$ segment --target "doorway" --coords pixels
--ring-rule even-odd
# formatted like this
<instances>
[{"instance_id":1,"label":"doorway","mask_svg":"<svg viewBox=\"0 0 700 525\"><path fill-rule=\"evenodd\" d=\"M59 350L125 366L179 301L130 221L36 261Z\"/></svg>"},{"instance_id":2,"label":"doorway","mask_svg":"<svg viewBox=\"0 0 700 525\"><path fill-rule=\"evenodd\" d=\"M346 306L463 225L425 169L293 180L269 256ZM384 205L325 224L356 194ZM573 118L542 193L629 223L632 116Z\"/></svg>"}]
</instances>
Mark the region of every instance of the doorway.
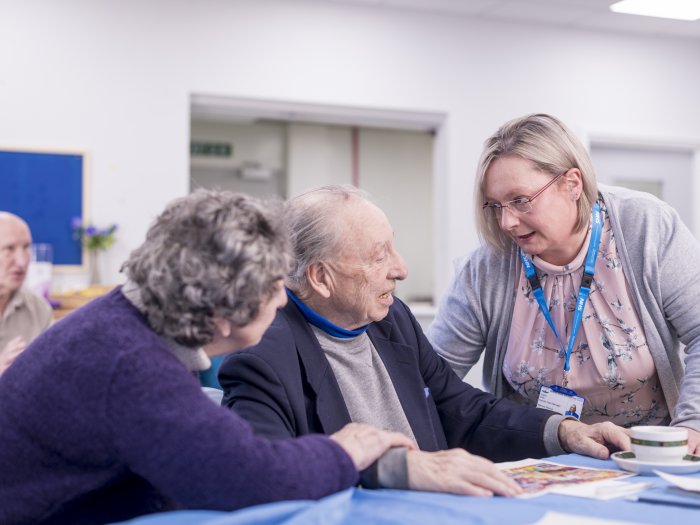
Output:
<instances>
[{"instance_id":1,"label":"doorway","mask_svg":"<svg viewBox=\"0 0 700 525\"><path fill-rule=\"evenodd\" d=\"M677 211L683 221L697 237L694 225L695 218L693 206L694 168L694 150L678 148L648 146L593 143L591 147L591 156L599 182L606 184L621 186L650 193L665 201Z\"/></svg>"},{"instance_id":2,"label":"doorway","mask_svg":"<svg viewBox=\"0 0 700 525\"><path fill-rule=\"evenodd\" d=\"M191 102L191 190L201 187L243 192L262 198L277 197L288 198L312 187L327 184L355 184L370 194L377 205L385 211L395 231L395 242L409 269L409 279L397 284L397 296L413 305L417 316L425 329L434 315L435 275L439 253L435 248L438 223L435 188L440 174L435 174L434 143L444 118L443 114L324 106L193 95Z\"/></svg>"}]
</instances>

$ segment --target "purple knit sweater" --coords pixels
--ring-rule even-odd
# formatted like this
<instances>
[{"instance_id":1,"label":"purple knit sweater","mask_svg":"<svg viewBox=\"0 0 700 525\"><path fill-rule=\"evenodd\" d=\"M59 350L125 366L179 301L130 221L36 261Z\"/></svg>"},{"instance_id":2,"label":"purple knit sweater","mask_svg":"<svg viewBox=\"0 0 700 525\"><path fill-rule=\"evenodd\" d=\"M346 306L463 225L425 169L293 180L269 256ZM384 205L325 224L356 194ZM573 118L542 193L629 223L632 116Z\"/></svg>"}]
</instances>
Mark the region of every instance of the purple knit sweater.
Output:
<instances>
[{"instance_id":1,"label":"purple knit sweater","mask_svg":"<svg viewBox=\"0 0 700 525\"><path fill-rule=\"evenodd\" d=\"M250 426L229 410L218 407L203 394L198 383L147 324L144 318L117 289L65 318L39 337L0 378L0 524L48 523L101 523L121 520L156 511L178 508L229 510L283 499L315 499L354 485L359 477L349 456L328 437L316 436L272 442L254 435Z\"/></svg>"}]
</instances>

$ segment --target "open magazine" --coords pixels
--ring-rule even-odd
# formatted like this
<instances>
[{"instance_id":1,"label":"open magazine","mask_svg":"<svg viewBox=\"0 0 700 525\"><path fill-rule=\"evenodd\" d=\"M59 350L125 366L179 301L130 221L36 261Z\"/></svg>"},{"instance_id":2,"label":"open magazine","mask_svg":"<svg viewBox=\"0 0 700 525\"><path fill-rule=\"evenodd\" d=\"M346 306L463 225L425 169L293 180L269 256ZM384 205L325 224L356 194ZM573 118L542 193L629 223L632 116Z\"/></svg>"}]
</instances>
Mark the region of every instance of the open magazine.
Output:
<instances>
[{"instance_id":1,"label":"open magazine","mask_svg":"<svg viewBox=\"0 0 700 525\"><path fill-rule=\"evenodd\" d=\"M600 499L605 499L622 495L628 489L633 489L636 484L622 483L618 481L636 475L625 471L570 466L542 460L527 459L517 462L503 463L498 466L510 477L520 485L524 492L521 497L531 497L553 492L561 494L575 495Z\"/></svg>"}]
</instances>

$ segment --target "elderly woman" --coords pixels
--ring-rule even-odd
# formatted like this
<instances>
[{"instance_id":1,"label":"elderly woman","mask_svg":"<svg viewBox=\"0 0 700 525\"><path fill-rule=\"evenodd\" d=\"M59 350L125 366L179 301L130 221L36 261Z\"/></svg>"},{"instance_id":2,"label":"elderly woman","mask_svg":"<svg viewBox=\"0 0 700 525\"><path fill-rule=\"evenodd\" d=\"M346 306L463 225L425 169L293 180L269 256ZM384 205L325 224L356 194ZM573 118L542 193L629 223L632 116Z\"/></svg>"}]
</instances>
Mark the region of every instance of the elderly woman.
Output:
<instances>
[{"instance_id":1,"label":"elderly woman","mask_svg":"<svg viewBox=\"0 0 700 525\"><path fill-rule=\"evenodd\" d=\"M598 186L589 156L579 140L556 118L538 113L508 122L486 141L476 176L477 225L485 244L464 259L428 333L431 343L462 377L485 351L484 383L494 394L531 405L553 403L564 411L575 402L583 402L581 420L590 423L608 420L623 426L665 424L689 427L691 452L699 449L700 419L700 280L693 278L700 266L699 245L672 208L649 194L618 188ZM686 345L685 371L680 343Z\"/></svg>"},{"instance_id":2,"label":"elderly woman","mask_svg":"<svg viewBox=\"0 0 700 525\"><path fill-rule=\"evenodd\" d=\"M282 499L317 498L354 485L361 470L393 445L411 446L407 438L361 425L348 426L330 437L316 436L272 442L254 435L250 426L233 413L209 401L191 371L207 367L211 356L256 344L286 298L282 283L289 261L288 240L278 212L242 195L201 191L172 203L154 223L141 247L133 252L127 264L128 283L70 315L38 338L0 378L0 523L105 523L172 508L232 509Z\"/></svg>"}]
</instances>

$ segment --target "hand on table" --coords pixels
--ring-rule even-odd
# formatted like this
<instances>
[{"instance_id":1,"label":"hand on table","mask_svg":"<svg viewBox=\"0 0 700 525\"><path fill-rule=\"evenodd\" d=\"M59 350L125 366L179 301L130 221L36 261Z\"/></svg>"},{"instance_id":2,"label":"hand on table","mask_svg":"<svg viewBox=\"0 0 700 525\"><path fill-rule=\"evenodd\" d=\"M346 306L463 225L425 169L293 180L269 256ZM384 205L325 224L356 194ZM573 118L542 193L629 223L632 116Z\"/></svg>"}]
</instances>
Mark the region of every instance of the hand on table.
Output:
<instances>
[{"instance_id":1,"label":"hand on table","mask_svg":"<svg viewBox=\"0 0 700 525\"><path fill-rule=\"evenodd\" d=\"M696 455L700 454L700 432L687 427L683 428L687 428L688 434L688 453Z\"/></svg>"},{"instance_id":2,"label":"hand on table","mask_svg":"<svg viewBox=\"0 0 700 525\"><path fill-rule=\"evenodd\" d=\"M485 496L491 496L495 494L505 496L513 496L521 493L522 489L491 462L484 458L470 454L462 449L450 449L450 450L435 452L411 451L407 452L407 461L409 484L410 489L437 492L445 492L462 495Z\"/></svg>"},{"instance_id":3,"label":"hand on table","mask_svg":"<svg viewBox=\"0 0 700 525\"><path fill-rule=\"evenodd\" d=\"M607 459L611 451L622 450L630 450L631 444L628 430L609 422L598 423L590 425L571 420L565 420L560 423L558 430L558 435L561 446L568 452L590 456L600 459Z\"/></svg>"},{"instance_id":4,"label":"hand on table","mask_svg":"<svg viewBox=\"0 0 700 525\"><path fill-rule=\"evenodd\" d=\"M19 354L26 348L27 344L25 340L21 336L17 336L7 343L0 353L0 374L2 374L14 361Z\"/></svg>"},{"instance_id":5,"label":"hand on table","mask_svg":"<svg viewBox=\"0 0 700 525\"><path fill-rule=\"evenodd\" d=\"M415 449L416 445L411 439L401 433L385 431L364 423L350 423L329 437L343 447L353 461L358 471L363 470L369 466L389 449L395 447L404 447L410 450Z\"/></svg>"}]
</instances>

